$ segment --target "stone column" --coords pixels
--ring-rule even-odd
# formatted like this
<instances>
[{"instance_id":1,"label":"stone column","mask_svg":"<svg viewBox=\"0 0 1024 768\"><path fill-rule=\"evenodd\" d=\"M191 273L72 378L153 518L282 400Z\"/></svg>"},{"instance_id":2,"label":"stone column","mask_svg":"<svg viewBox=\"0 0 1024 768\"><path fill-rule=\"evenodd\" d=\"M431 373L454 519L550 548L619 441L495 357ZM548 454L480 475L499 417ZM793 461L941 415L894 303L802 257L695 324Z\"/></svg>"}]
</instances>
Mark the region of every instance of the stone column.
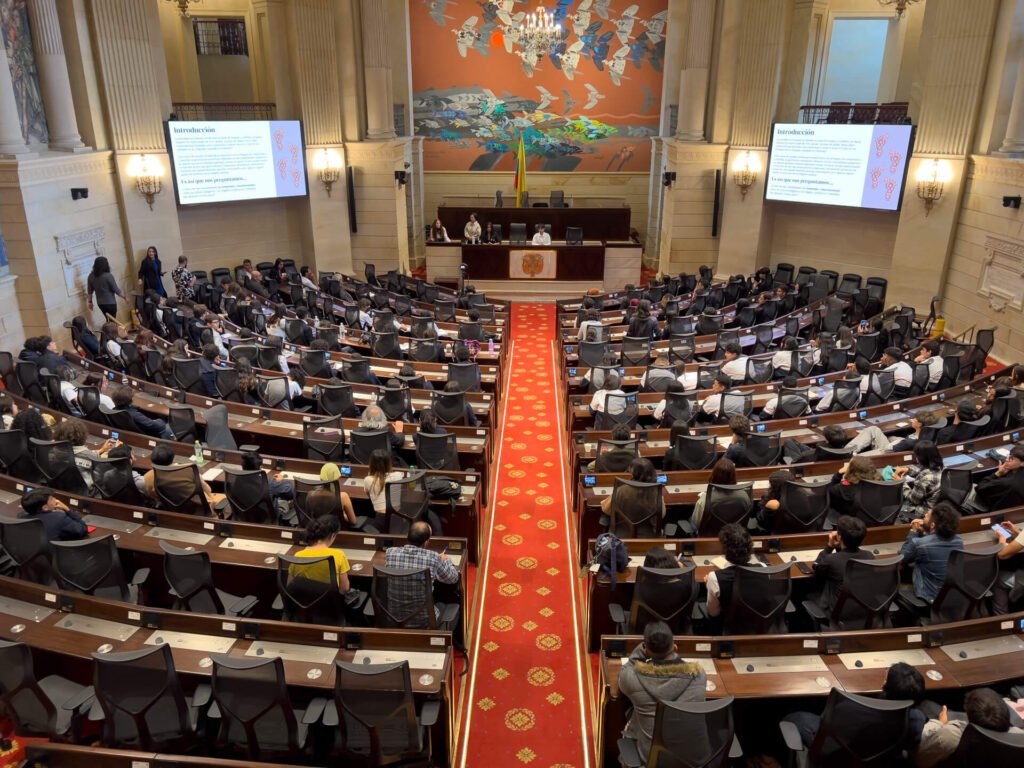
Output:
<instances>
[{"instance_id":1,"label":"stone column","mask_svg":"<svg viewBox=\"0 0 1024 768\"><path fill-rule=\"evenodd\" d=\"M34 51L39 73L50 138L49 145L50 150L69 151L84 151L86 148L81 139L78 129L69 76L55 0L28 0L28 7Z\"/></svg>"},{"instance_id":2,"label":"stone column","mask_svg":"<svg viewBox=\"0 0 1024 768\"><path fill-rule=\"evenodd\" d=\"M1017 155L1024 152L1024 55L1022 55L1018 66L1015 86L1012 98L1005 137L997 152Z\"/></svg>"},{"instance_id":3,"label":"stone column","mask_svg":"<svg viewBox=\"0 0 1024 768\"><path fill-rule=\"evenodd\" d=\"M30 152L22 131L5 45L0 40L0 156L11 155L22 155Z\"/></svg>"},{"instance_id":4,"label":"stone column","mask_svg":"<svg viewBox=\"0 0 1024 768\"><path fill-rule=\"evenodd\" d=\"M677 127L677 138L682 141L702 142L706 139L704 129L715 17L716 0L690 0L685 53L680 79Z\"/></svg>"},{"instance_id":5,"label":"stone column","mask_svg":"<svg viewBox=\"0 0 1024 768\"><path fill-rule=\"evenodd\" d=\"M387 140L395 138L392 77L390 58L389 25L385 4L379 0L361 0L360 4L367 119L367 138L371 140Z\"/></svg>"}]
</instances>

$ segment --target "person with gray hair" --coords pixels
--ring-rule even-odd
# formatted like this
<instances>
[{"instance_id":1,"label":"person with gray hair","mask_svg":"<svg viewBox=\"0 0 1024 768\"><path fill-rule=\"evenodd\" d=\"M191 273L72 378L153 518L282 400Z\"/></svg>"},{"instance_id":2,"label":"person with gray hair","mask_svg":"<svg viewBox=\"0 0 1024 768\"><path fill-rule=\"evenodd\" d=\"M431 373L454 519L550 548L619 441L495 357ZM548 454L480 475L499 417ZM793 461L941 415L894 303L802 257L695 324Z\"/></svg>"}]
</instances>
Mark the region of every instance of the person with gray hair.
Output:
<instances>
[{"instance_id":1,"label":"person with gray hair","mask_svg":"<svg viewBox=\"0 0 1024 768\"><path fill-rule=\"evenodd\" d=\"M364 409L359 424L358 432L373 432L386 430L390 433L389 440L393 457L398 464L398 458L395 452L403 447L405 442L404 433L404 422L400 420L390 423L382 408L375 403ZM405 462L401 462L401 466L405 466Z\"/></svg>"},{"instance_id":2,"label":"person with gray hair","mask_svg":"<svg viewBox=\"0 0 1024 768\"><path fill-rule=\"evenodd\" d=\"M617 415L625 410L625 400L618 400L612 401L611 407L607 407L607 396L611 394L620 395L625 394L621 387L621 376L615 371L607 372L601 387L594 394L590 406L591 410L596 413L607 411L611 415Z\"/></svg>"}]
</instances>

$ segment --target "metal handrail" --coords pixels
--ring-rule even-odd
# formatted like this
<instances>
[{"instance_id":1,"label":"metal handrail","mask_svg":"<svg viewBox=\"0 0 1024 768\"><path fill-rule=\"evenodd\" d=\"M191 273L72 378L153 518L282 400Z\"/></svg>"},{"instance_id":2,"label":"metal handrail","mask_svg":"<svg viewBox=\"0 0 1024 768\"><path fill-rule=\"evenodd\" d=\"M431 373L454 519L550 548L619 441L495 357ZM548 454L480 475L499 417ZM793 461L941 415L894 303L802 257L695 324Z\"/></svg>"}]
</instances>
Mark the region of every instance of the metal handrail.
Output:
<instances>
[{"instance_id":1,"label":"metal handrail","mask_svg":"<svg viewBox=\"0 0 1024 768\"><path fill-rule=\"evenodd\" d=\"M179 120L267 120L274 119L276 107L275 103L213 102L179 102L172 104L172 110L175 117Z\"/></svg>"}]
</instances>

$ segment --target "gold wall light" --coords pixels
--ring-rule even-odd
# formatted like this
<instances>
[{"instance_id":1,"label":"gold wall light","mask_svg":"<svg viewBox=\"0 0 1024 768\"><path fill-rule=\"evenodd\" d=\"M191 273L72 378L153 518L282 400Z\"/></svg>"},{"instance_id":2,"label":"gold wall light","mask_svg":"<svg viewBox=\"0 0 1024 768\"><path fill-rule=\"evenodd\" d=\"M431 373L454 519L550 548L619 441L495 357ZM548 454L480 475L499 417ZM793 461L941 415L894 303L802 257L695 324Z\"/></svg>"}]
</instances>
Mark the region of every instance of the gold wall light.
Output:
<instances>
[{"instance_id":1,"label":"gold wall light","mask_svg":"<svg viewBox=\"0 0 1024 768\"><path fill-rule=\"evenodd\" d=\"M732 164L733 178L741 193L741 199L744 199L750 187L754 184L761 169L760 159L756 154L750 151L744 151L737 155Z\"/></svg>"},{"instance_id":2,"label":"gold wall light","mask_svg":"<svg viewBox=\"0 0 1024 768\"><path fill-rule=\"evenodd\" d=\"M324 184L328 197L330 197L333 184L339 180L342 167L342 160L339 154L335 149L329 148L321 148L316 154L313 161L314 169L317 171L320 181Z\"/></svg>"},{"instance_id":3,"label":"gold wall light","mask_svg":"<svg viewBox=\"0 0 1024 768\"><path fill-rule=\"evenodd\" d=\"M953 179L953 169L949 162L945 160L926 159L921 162L916 170L915 177L917 184L917 196L924 201L926 218L930 212L933 206L942 196L945 184Z\"/></svg>"},{"instance_id":4,"label":"gold wall light","mask_svg":"<svg viewBox=\"0 0 1024 768\"><path fill-rule=\"evenodd\" d=\"M144 197L149 206L150 210L153 210L154 197L162 192L162 177L165 172L159 158L144 154L133 156L129 162L127 172L130 177L134 178L136 189L140 195Z\"/></svg>"}]
</instances>

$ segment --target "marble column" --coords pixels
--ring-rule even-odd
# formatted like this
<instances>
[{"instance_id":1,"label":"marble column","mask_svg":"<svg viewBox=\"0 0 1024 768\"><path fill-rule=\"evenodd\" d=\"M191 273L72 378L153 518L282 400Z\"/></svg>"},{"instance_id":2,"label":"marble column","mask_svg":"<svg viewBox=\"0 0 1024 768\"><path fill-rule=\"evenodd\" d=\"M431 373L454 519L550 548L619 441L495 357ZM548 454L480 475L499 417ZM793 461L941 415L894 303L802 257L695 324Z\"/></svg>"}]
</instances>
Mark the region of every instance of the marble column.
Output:
<instances>
[{"instance_id":1,"label":"marble column","mask_svg":"<svg viewBox=\"0 0 1024 768\"><path fill-rule=\"evenodd\" d=\"M1018 66L1015 86L1012 98L1004 140L997 151L1001 153L1016 154L1024 153L1024 55L1022 55Z\"/></svg>"},{"instance_id":2,"label":"marble column","mask_svg":"<svg viewBox=\"0 0 1024 768\"><path fill-rule=\"evenodd\" d=\"M69 151L84 151L86 148L81 139L78 129L68 70L55 0L27 0L34 51L39 74L50 139L49 146L50 150Z\"/></svg>"},{"instance_id":3,"label":"marble column","mask_svg":"<svg viewBox=\"0 0 1024 768\"><path fill-rule=\"evenodd\" d=\"M704 129L715 17L716 0L690 0L686 37L686 47L680 81L676 138L682 141L697 142L705 141Z\"/></svg>"},{"instance_id":4,"label":"marble column","mask_svg":"<svg viewBox=\"0 0 1024 768\"><path fill-rule=\"evenodd\" d=\"M25 154L29 152L22 129L5 46L0 40L0 156Z\"/></svg>"},{"instance_id":5,"label":"marble column","mask_svg":"<svg viewBox=\"0 0 1024 768\"><path fill-rule=\"evenodd\" d=\"M367 138L371 140L386 140L395 138L392 75L390 60L389 24L385 4L377 0L360 0L361 26L363 37L363 51L367 121Z\"/></svg>"}]
</instances>

